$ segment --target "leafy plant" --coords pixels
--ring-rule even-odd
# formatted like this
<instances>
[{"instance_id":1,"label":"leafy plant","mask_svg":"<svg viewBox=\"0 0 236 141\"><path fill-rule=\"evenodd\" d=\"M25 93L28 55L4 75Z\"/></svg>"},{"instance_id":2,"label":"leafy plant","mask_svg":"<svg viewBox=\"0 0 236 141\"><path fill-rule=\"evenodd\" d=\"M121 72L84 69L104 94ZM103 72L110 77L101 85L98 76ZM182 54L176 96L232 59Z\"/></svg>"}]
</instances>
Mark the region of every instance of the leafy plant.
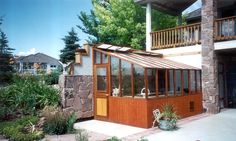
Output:
<instances>
[{"instance_id":1,"label":"leafy plant","mask_svg":"<svg viewBox=\"0 0 236 141\"><path fill-rule=\"evenodd\" d=\"M86 131L86 130L81 129L77 129L75 137L76 141L89 141L89 137L87 132Z\"/></svg>"},{"instance_id":2,"label":"leafy plant","mask_svg":"<svg viewBox=\"0 0 236 141\"><path fill-rule=\"evenodd\" d=\"M106 140L109 141L123 141L117 137L113 136L115 137L111 137L113 138Z\"/></svg>"},{"instance_id":3,"label":"leafy plant","mask_svg":"<svg viewBox=\"0 0 236 141\"><path fill-rule=\"evenodd\" d=\"M149 140L142 137L141 139L137 140L138 141L147 141Z\"/></svg>"},{"instance_id":4,"label":"leafy plant","mask_svg":"<svg viewBox=\"0 0 236 141\"><path fill-rule=\"evenodd\" d=\"M47 107L43 110L42 115L43 116L44 116L46 120L43 127L44 132L50 134L55 134L60 135L58 134L72 133L74 132L73 125L75 122L77 118L75 114L76 113L69 114L71 113L63 112L61 109L53 107Z\"/></svg>"},{"instance_id":5,"label":"leafy plant","mask_svg":"<svg viewBox=\"0 0 236 141\"><path fill-rule=\"evenodd\" d=\"M59 84L58 83L59 77L61 73L59 70L55 70L57 71L53 71L49 74L45 74L44 76L44 80L47 85Z\"/></svg>"},{"instance_id":6,"label":"leafy plant","mask_svg":"<svg viewBox=\"0 0 236 141\"><path fill-rule=\"evenodd\" d=\"M162 112L158 115L155 116L155 117L157 121L158 123L159 121L159 127L164 130L171 130L175 128L176 128L176 124L178 119L178 117L176 113L175 111L174 113L174 109L173 105L169 104L164 104L166 105L162 106Z\"/></svg>"},{"instance_id":7,"label":"leafy plant","mask_svg":"<svg viewBox=\"0 0 236 141\"><path fill-rule=\"evenodd\" d=\"M1 89L0 102L0 119L7 119L12 118L18 115L26 115L30 114L32 115L36 114L36 111L42 109L47 105L58 105L60 99L59 96L59 91L53 88L42 83L41 79L39 77L29 76L15 76L14 79L14 83Z\"/></svg>"},{"instance_id":8,"label":"leafy plant","mask_svg":"<svg viewBox=\"0 0 236 141\"><path fill-rule=\"evenodd\" d=\"M32 116L29 116L25 117L18 119L6 122L1 122L0 127L0 134L4 135L4 136L10 140L19 141L29 141L42 139L44 136L43 132L39 130L33 130L29 131L25 130L25 127L32 124L33 125L37 123L38 119L38 117Z\"/></svg>"},{"instance_id":9,"label":"leafy plant","mask_svg":"<svg viewBox=\"0 0 236 141\"><path fill-rule=\"evenodd\" d=\"M169 104L167 104L162 107L163 111L162 111L160 119L167 120L168 121L177 122L178 118L177 114L174 112L174 108L173 105Z\"/></svg>"}]
</instances>

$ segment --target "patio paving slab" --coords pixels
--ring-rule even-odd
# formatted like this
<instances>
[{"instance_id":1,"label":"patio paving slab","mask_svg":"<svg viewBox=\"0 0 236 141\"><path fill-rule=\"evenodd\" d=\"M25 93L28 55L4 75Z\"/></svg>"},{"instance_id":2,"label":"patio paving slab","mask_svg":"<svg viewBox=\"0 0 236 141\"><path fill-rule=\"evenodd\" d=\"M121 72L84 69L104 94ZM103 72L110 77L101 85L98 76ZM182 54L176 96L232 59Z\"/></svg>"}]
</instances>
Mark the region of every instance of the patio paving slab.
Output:
<instances>
[{"instance_id":1,"label":"patio paving slab","mask_svg":"<svg viewBox=\"0 0 236 141\"><path fill-rule=\"evenodd\" d=\"M106 135L111 137L115 136L119 138L122 138L131 135L143 132L147 130L147 129L130 126L125 125L121 124L114 123L102 121L95 120L92 120L88 121L81 122L74 124L74 128L77 129L85 129L85 130L94 132Z\"/></svg>"},{"instance_id":2,"label":"patio paving slab","mask_svg":"<svg viewBox=\"0 0 236 141\"><path fill-rule=\"evenodd\" d=\"M189 122L190 123L181 124L179 129L175 131L163 131L144 137L150 141L174 141L172 140L181 141L235 141L236 139L236 109L228 109L223 111L218 114L209 116L201 119Z\"/></svg>"}]
</instances>

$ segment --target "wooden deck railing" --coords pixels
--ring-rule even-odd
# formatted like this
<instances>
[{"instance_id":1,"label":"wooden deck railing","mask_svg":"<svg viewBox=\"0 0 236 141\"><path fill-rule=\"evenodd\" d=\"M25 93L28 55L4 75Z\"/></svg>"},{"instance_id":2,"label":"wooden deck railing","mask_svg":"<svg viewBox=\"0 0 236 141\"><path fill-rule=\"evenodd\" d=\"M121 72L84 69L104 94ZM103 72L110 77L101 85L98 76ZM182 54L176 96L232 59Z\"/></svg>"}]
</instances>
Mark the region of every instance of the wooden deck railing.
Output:
<instances>
[{"instance_id":1,"label":"wooden deck railing","mask_svg":"<svg viewBox=\"0 0 236 141\"><path fill-rule=\"evenodd\" d=\"M158 31L154 32L151 32L152 44L152 49L158 49L171 48L181 46L187 46L191 45L200 44L201 42L201 23L195 23L197 24L192 24L184 26L181 26L173 28ZM216 41L220 41L236 39L236 15L232 17L223 18L215 20L214 28L215 32L214 39Z\"/></svg>"},{"instance_id":2,"label":"wooden deck railing","mask_svg":"<svg viewBox=\"0 0 236 141\"><path fill-rule=\"evenodd\" d=\"M223 18L215 20L215 41L219 41L228 40L236 39L236 16L231 17Z\"/></svg>"},{"instance_id":3,"label":"wooden deck railing","mask_svg":"<svg viewBox=\"0 0 236 141\"><path fill-rule=\"evenodd\" d=\"M164 30L156 31L158 32L153 32L151 33L152 43L152 47L153 49L158 48L168 48L172 47L183 46L192 45L200 43L200 36L201 28L200 23L196 23L196 24L187 25L185 26L181 26L174 28Z\"/></svg>"}]
</instances>

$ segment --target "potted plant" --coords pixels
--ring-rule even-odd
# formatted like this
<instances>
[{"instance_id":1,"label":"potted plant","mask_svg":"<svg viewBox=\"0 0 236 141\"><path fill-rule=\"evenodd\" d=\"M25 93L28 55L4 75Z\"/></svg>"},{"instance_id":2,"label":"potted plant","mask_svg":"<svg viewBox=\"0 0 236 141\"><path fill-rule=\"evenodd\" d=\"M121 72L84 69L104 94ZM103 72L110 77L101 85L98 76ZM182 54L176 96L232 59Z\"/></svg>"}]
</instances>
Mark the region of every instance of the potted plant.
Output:
<instances>
[{"instance_id":1,"label":"potted plant","mask_svg":"<svg viewBox=\"0 0 236 141\"><path fill-rule=\"evenodd\" d=\"M158 123L159 128L163 130L172 130L176 128L176 125L178 118L177 114L174 112L174 108L173 105L169 104L167 104L162 107L162 112L160 112L155 116L156 120Z\"/></svg>"}]
</instances>

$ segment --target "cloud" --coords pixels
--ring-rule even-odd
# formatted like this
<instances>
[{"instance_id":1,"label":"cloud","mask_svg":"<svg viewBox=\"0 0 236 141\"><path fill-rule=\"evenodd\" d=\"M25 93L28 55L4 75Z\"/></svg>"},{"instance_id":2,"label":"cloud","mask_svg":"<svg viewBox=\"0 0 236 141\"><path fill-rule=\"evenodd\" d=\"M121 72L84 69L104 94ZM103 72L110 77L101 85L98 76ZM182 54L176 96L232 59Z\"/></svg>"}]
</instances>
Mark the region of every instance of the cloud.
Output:
<instances>
[{"instance_id":1,"label":"cloud","mask_svg":"<svg viewBox=\"0 0 236 141\"><path fill-rule=\"evenodd\" d=\"M29 51L23 52L22 51L17 54L20 56L27 56L28 55L37 53L37 52L36 48L30 48L32 49L27 50Z\"/></svg>"}]
</instances>

